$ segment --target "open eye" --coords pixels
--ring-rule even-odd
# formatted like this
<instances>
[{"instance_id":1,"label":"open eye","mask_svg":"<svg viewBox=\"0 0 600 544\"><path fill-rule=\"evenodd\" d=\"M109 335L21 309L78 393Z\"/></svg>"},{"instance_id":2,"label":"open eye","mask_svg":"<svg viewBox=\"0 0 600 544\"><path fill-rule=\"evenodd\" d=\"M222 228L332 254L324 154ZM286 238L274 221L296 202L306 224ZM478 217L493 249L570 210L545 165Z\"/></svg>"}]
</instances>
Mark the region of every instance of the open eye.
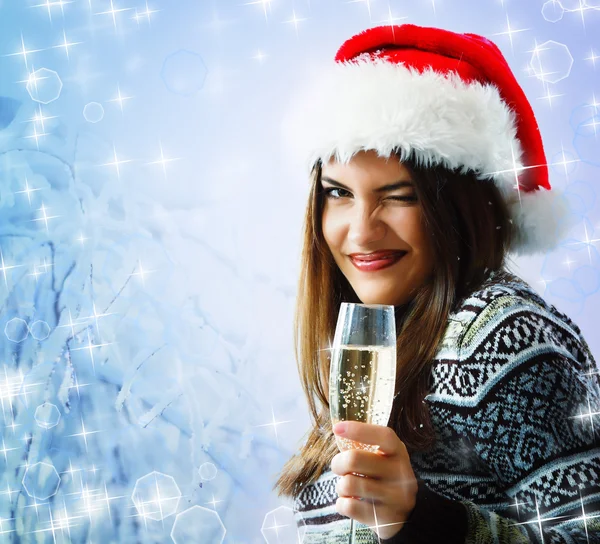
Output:
<instances>
[{"instance_id":1,"label":"open eye","mask_svg":"<svg viewBox=\"0 0 600 544\"><path fill-rule=\"evenodd\" d=\"M338 199L346 195L339 195L337 196L333 194L334 191L338 191L344 193L347 195L352 194L347 191L343 189L334 187L332 188L328 188L324 189L325 197L328 198Z\"/></svg>"}]
</instances>

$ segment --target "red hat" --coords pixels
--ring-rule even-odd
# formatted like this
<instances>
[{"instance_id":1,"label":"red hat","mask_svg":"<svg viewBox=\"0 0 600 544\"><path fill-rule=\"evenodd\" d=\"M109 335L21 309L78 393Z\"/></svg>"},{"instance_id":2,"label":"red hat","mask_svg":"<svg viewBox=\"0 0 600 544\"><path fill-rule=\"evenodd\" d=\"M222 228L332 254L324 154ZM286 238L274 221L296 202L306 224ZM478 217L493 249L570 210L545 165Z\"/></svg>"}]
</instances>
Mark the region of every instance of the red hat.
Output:
<instances>
[{"instance_id":1,"label":"red hat","mask_svg":"<svg viewBox=\"0 0 600 544\"><path fill-rule=\"evenodd\" d=\"M296 113L300 114L291 127L296 135L294 145L305 149L310 169L317 160L346 162L360 150L376 150L380 156L389 157L392 152L400 152L400 160L411 158L426 166L439 164L448 168L474 172L482 179L494 179L507 203L516 229L511 251L522 254L546 251L555 247L561 235L558 228L567 211L565 201L550 189L547 164L541 136L532 108L498 47L486 38L472 34L459 34L441 29L408 25L373 27L350 38L338 50L335 61L315 83L315 87Z\"/></svg>"}]
</instances>

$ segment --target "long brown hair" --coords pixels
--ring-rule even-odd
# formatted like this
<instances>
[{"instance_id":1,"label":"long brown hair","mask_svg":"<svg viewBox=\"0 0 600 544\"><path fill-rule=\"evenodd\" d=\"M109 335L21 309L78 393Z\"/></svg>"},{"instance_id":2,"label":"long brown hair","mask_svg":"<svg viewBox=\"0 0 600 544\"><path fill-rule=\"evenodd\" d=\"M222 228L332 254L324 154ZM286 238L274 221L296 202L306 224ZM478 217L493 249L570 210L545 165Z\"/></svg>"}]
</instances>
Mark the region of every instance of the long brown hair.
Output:
<instances>
[{"instance_id":1,"label":"long brown hair","mask_svg":"<svg viewBox=\"0 0 600 544\"><path fill-rule=\"evenodd\" d=\"M410 452L427 450L435 441L435 434L424 398L428 391L431 364L445 330L449 313L458 301L481 285L491 271L503 271L506 264L507 249L513 236L512 226L506 206L499 190L491 180L480 180L472 173L462 173L439 166L425 167L411 159L403 162L412 175L418 199L422 205L425 224L434 252L436 265L432 276L408 304L396 308L397 340L397 377L394 403L388 426L392 427ZM361 302L335 262L323 236L321 221L324 204L324 194L321 184L322 163L316 162L311 177L311 186L304 222L301 268L295 312L294 327L296 332L294 346L301 383L307 399L313 424L300 451L285 464L274 487L280 495L297 497L304 487L315 481L339 451L333 435L329 411L328 388L330 362L328 348L332 339L341 302Z\"/></svg>"}]
</instances>

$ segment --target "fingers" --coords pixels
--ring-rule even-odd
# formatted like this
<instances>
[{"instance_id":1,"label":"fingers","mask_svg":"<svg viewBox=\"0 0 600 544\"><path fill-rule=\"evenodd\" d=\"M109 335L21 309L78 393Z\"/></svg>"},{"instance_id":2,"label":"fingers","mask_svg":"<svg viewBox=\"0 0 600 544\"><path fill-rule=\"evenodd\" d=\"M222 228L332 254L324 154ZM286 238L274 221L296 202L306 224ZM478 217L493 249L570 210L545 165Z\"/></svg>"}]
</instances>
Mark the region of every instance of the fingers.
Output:
<instances>
[{"instance_id":1,"label":"fingers","mask_svg":"<svg viewBox=\"0 0 600 544\"><path fill-rule=\"evenodd\" d=\"M334 456L331 462L331 471L338 476L344 476L348 474L360 474L375 479L379 479L384 477L388 468L386 463L382 456L374 453L361 450L347 450Z\"/></svg>"},{"instance_id":2,"label":"fingers","mask_svg":"<svg viewBox=\"0 0 600 544\"><path fill-rule=\"evenodd\" d=\"M393 429L385 426L369 424L355 421L346 421L336 424L333 428L334 433L338 436L365 444L380 446L378 452L388 456L404 454L406 451L404 444L397 436Z\"/></svg>"},{"instance_id":3,"label":"fingers","mask_svg":"<svg viewBox=\"0 0 600 544\"><path fill-rule=\"evenodd\" d=\"M377 481L370 478L365 478L351 474L341 477L336 484L336 491L339 497L344 498L367 499L376 503L377 505L380 501L381 495L381 491L378 487Z\"/></svg>"}]
</instances>

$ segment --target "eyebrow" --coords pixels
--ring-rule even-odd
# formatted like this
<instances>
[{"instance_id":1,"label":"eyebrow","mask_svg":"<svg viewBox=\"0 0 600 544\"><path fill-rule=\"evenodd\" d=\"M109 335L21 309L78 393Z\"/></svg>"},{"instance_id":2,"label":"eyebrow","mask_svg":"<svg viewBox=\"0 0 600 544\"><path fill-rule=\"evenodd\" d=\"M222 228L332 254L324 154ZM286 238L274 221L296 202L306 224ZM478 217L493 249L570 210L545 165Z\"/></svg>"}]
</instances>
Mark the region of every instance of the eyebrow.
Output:
<instances>
[{"instance_id":1,"label":"eyebrow","mask_svg":"<svg viewBox=\"0 0 600 544\"><path fill-rule=\"evenodd\" d=\"M412 181L401 180L378 188L373 191L376 193L382 193L408 187L412 188L414 185ZM326 182L331 184L335 186L346 190L351 191L351 189L343 184L329 177L323 176L321 179L322 182Z\"/></svg>"}]
</instances>

